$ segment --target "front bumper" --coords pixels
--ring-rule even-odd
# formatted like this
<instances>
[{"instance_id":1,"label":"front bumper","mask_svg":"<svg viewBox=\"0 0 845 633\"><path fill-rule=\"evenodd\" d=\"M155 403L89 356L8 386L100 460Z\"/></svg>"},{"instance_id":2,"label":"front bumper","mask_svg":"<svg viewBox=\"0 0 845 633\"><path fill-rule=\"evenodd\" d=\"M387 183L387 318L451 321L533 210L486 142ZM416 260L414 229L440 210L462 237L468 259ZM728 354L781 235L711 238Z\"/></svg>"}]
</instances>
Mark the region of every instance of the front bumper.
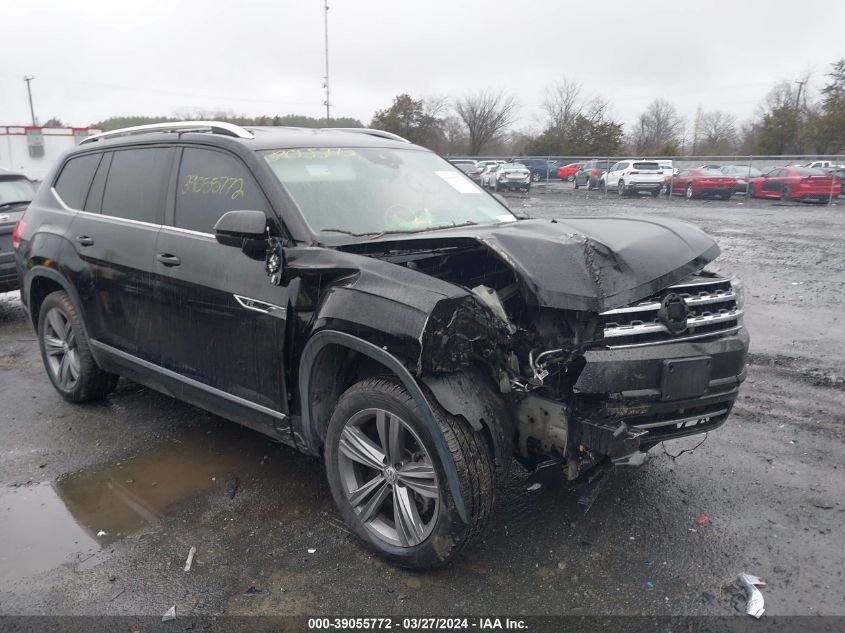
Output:
<instances>
[{"instance_id":1,"label":"front bumper","mask_svg":"<svg viewBox=\"0 0 845 633\"><path fill-rule=\"evenodd\" d=\"M661 441L705 432L719 427L725 422L737 396L739 387L746 377L745 362L749 341L748 335L744 328L733 334L708 339L672 342L618 349L596 349L585 353L586 362L574 387L575 401L573 406L571 436L574 441L591 450L618 460L638 451L646 451ZM706 359L708 376L695 376L690 389L677 391L678 385L672 385L673 394L668 392L665 371L673 364L687 359Z\"/></svg>"}]
</instances>

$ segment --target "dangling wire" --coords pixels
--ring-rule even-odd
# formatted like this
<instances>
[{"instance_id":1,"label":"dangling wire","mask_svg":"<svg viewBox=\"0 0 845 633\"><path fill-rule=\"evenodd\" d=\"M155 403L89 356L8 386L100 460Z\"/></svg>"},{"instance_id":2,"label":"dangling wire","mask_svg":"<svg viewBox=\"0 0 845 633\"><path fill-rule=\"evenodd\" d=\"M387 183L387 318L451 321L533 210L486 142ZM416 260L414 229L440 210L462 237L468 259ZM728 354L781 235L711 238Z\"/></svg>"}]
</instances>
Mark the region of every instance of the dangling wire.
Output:
<instances>
[{"instance_id":1,"label":"dangling wire","mask_svg":"<svg viewBox=\"0 0 845 633\"><path fill-rule=\"evenodd\" d=\"M664 453L668 456L674 461L678 458L685 453L694 451L700 447L706 440L709 433L705 433L703 438L697 445L692 448L688 449L684 449L676 455L673 455L668 452L665 447L665 443L661 441L661 446Z\"/></svg>"}]
</instances>

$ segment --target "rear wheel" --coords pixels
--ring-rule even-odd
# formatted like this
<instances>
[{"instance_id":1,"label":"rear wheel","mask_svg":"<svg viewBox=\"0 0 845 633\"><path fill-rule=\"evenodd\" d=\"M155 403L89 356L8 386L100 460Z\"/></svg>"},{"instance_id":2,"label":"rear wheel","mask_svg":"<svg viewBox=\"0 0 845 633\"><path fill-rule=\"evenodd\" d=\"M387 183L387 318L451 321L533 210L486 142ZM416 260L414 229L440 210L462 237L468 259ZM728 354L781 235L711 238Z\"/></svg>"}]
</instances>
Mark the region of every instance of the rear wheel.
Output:
<instances>
[{"instance_id":1,"label":"rear wheel","mask_svg":"<svg viewBox=\"0 0 845 633\"><path fill-rule=\"evenodd\" d=\"M625 195L626 194L626 190L624 181L620 179L617 185L617 191L619 196L621 197Z\"/></svg>"},{"instance_id":2,"label":"rear wheel","mask_svg":"<svg viewBox=\"0 0 845 633\"><path fill-rule=\"evenodd\" d=\"M56 291L46 297L40 307L38 326L38 338L43 362L53 386L65 400L76 402L82 402L99 399L113 391L119 380L119 376L101 370L94 359L80 318L68 295L63 291Z\"/></svg>"},{"instance_id":3,"label":"rear wheel","mask_svg":"<svg viewBox=\"0 0 845 633\"><path fill-rule=\"evenodd\" d=\"M531 175L531 181L534 182L538 182L541 178L541 176L539 172L532 172Z\"/></svg>"},{"instance_id":4,"label":"rear wheel","mask_svg":"<svg viewBox=\"0 0 845 633\"><path fill-rule=\"evenodd\" d=\"M417 404L404 387L390 378L379 377L366 379L350 387L340 398L330 421L326 438L325 457L328 480L336 503L345 520L364 545L380 556L403 567L422 569L441 565L456 555L483 531L494 504L494 469L490 450L482 434L474 432L462 419L449 414L435 405L434 412L455 464L469 519L467 525L461 521L446 480L445 470Z\"/></svg>"},{"instance_id":5,"label":"rear wheel","mask_svg":"<svg viewBox=\"0 0 845 633\"><path fill-rule=\"evenodd\" d=\"M687 199L692 199L695 197L695 193L693 185L690 182L687 187L685 193Z\"/></svg>"},{"instance_id":6,"label":"rear wheel","mask_svg":"<svg viewBox=\"0 0 845 633\"><path fill-rule=\"evenodd\" d=\"M790 199L790 190L788 185L784 185L781 192L781 200L784 201L789 201Z\"/></svg>"}]
</instances>

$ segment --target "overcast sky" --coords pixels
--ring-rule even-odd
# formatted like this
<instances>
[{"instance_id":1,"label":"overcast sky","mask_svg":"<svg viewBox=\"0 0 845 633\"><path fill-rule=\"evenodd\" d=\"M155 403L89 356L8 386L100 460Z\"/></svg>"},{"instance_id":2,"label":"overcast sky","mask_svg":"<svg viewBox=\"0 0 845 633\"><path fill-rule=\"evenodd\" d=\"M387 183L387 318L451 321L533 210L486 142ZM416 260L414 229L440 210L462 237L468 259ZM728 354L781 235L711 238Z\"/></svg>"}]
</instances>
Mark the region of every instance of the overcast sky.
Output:
<instances>
[{"instance_id":1,"label":"overcast sky","mask_svg":"<svg viewBox=\"0 0 845 633\"><path fill-rule=\"evenodd\" d=\"M539 108L545 86L563 76L582 82L585 93L604 96L616 118L628 124L657 96L671 101L689 118L697 108L730 110L742 120L752 115L765 93L778 81L812 73L812 84L820 88L833 61L845 56L845 4L842 0L694 2L638 1L562 2L527 0L330 0L329 37L333 116L354 116L367 124L376 109L387 107L396 94L456 96L480 89L504 89L515 94L522 105L518 128L539 127ZM32 85L36 115L42 122L55 115L69 125L82 126L113 115L172 115L181 108L199 108L249 114L324 114L322 80L324 73L323 0L177 0L119 1L0 0L2 54L0 58L0 125L30 122L23 74L35 75Z\"/></svg>"}]
</instances>

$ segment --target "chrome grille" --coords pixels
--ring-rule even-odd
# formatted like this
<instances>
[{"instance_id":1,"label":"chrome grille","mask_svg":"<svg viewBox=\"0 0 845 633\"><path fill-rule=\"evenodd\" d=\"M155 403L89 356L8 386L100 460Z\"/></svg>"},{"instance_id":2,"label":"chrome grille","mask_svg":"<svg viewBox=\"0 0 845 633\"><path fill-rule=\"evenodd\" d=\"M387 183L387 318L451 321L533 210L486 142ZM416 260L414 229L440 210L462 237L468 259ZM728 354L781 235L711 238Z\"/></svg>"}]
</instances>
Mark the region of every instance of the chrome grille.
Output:
<instances>
[{"instance_id":1,"label":"chrome grille","mask_svg":"<svg viewBox=\"0 0 845 633\"><path fill-rule=\"evenodd\" d=\"M737 307L736 297L729 280L700 273L634 304L600 313L604 333L605 345L612 347L621 347L652 344L687 339L695 339L732 333L739 330L742 310ZM683 298L688 312L687 327L682 333L674 334L661 322L658 316L663 298L672 292Z\"/></svg>"}]
</instances>

